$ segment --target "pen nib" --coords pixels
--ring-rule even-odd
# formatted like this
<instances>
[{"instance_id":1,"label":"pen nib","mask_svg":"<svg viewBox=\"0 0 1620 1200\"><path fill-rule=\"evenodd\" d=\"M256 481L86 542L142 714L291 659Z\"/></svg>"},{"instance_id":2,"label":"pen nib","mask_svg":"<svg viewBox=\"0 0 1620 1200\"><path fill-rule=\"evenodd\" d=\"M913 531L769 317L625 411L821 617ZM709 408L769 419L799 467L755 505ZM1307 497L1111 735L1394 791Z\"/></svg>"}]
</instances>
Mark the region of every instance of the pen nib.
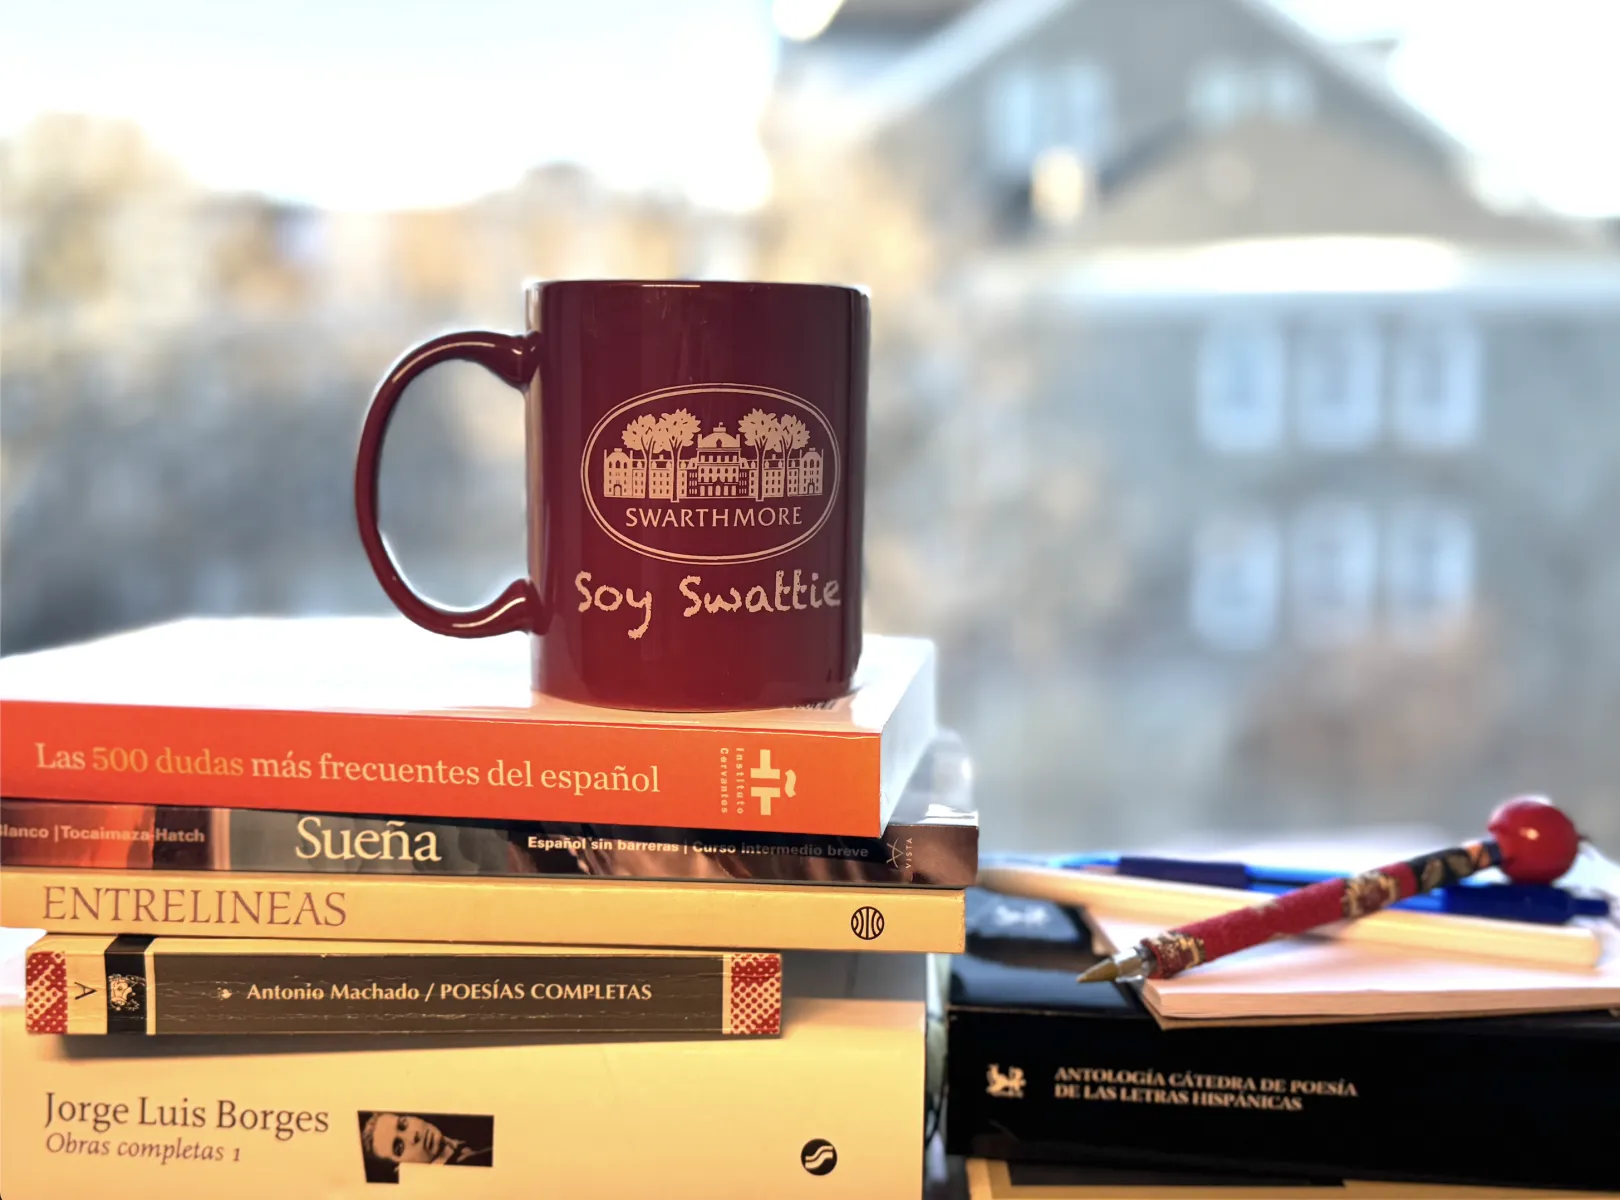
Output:
<instances>
[{"instance_id":1,"label":"pen nib","mask_svg":"<svg viewBox=\"0 0 1620 1200\"><path fill-rule=\"evenodd\" d=\"M1144 974L1144 959L1140 952L1132 951L1105 959L1095 964L1076 978L1078 983L1109 982L1122 978L1135 977Z\"/></svg>"}]
</instances>

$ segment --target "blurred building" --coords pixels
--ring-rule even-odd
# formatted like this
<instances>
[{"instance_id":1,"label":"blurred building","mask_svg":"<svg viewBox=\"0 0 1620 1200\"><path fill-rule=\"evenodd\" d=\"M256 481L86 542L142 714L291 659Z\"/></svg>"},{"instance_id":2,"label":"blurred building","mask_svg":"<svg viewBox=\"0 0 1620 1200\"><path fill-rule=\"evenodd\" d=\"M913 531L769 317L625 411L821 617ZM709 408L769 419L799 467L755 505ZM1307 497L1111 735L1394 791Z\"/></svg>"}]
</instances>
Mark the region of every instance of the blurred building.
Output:
<instances>
[{"instance_id":1,"label":"blurred building","mask_svg":"<svg viewBox=\"0 0 1620 1200\"><path fill-rule=\"evenodd\" d=\"M352 452L375 380L405 347L448 327L516 328L519 284L529 276L766 277L864 282L875 300L866 605L871 626L941 639L945 717L968 735L977 757L990 846L1137 844L1190 828L1316 826L1411 817L1471 832L1496 797L1523 788L1554 793L1595 837L1620 838L1620 664L1616 457L1620 450L1620 225L1586 226L1546 214L1393 93L1381 74L1390 44L1324 45L1262 0L847 0L817 37L783 45L777 91L762 129L775 177L773 202L753 220L706 212L671 197L621 195L571 166L542 166L501 192L450 210L338 213L200 190L127 124L63 116L0 144L0 528L0 648L8 653L190 612L384 610L352 528ZM384 524L412 580L446 603L471 603L522 567L521 404L509 390L471 366L435 371L400 409L383 479Z\"/></svg>"},{"instance_id":2,"label":"blurred building","mask_svg":"<svg viewBox=\"0 0 1620 1200\"><path fill-rule=\"evenodd\" d=\"M517 329L522 320L520 285L528 278L590 275L664 277L722 270L746 243L733 219L694 211L682 200L616 194L572 166L540 167L505 191L460 208L417 212L337 213L197 189L128 123L63 116L40 121L0 148L0 174L8 209L0 240L0 433L4 600L0 608L0 647L8 653L193 612L356 611L385 606L353 531L353 455L363 411L379 376L407 346L450 327ZM386 459L382 496L385 525L413 580L452 603L471 603L521 569L523 558L522 418L519 397L472 366L437 369L401 407Z\"/></svg>"},{"instance_id":3,"label":"blurred building","mask_svg":"<svg viewBox=\"0 0 1620 1200\"><path fill-rule=\"evenodd\" d=\"M820 39L786 52L772 148L793 178L824 181L823 207L849 192L886 217L863 230L829 217L837 274L863 253L878 266L878 307L895 307L875 367L871 612L879 626L921 629L943 638L949 716L970 736L987 796L1018 798L986 819L994 845L1146 841L1182 826L1306 826L1418 815L1469 831L1499 795L1526 788L1554 792L1592 827L1620 836L1620 763L1603 715L1620 709L1620 659L1609 636L1620 591L1612 464L1620 453L1620 259L1603 233L1537 211L1389 88L1379 72L1389 46L1336 47L1318 41L1262 0L983 0L974 6L850 0ZM815 268L795 194L780 198L765 261L786 275Z\"/></svg>"}]
</instances>

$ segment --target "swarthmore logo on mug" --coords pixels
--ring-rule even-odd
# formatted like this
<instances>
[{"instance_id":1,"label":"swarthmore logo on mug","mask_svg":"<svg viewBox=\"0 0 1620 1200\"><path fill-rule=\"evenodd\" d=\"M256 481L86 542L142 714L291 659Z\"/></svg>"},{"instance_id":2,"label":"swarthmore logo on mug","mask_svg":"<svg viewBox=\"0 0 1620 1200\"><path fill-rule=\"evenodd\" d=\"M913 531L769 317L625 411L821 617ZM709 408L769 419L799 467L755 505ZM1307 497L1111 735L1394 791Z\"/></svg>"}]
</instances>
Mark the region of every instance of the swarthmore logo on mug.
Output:
<instances>
[{"instance_id":1,"label":"swarthmore logo on mug","mask_svg":"<svg viewBox=\"0 0 1620 1200\"><path fill-rule=\"evenodd\" d=\"M838 490L841 466L837 439L821 412L801 397L766 388L726 383L661 389L632 399L605 414L589 435L581 465L581 483L593 518L610 537L634 551L669 562L742 563L778 556L806 543L827 522Z\"/></svg>"}]
</instances>

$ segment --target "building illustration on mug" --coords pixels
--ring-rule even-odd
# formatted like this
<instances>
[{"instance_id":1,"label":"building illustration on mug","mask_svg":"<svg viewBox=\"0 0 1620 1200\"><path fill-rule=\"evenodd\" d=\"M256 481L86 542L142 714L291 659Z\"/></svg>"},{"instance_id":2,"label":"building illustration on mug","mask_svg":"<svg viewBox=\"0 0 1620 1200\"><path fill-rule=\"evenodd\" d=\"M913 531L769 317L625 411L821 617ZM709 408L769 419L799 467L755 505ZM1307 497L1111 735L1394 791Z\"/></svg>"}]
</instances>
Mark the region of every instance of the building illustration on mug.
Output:
<instances>
[{"instance_id":1,"label":"building illustration on mug","mask_svg":"<svg viewBox=\"0 0 1620 1200\"><path fill-rule=\"evenodd\" d=\"M738 420L735 434L722 422L703 435L701 422L683 407L658 417L643 413L628 423L622 433L623 446L605 452L602 469L602 495L617 499L662 499L675 503L691 499L725 498L761 500L800 496L820 496L823 492L823 451L810 445L810 431L805 422L793 415L775 415L756 408Z\"/></svg>"}]
</instances>

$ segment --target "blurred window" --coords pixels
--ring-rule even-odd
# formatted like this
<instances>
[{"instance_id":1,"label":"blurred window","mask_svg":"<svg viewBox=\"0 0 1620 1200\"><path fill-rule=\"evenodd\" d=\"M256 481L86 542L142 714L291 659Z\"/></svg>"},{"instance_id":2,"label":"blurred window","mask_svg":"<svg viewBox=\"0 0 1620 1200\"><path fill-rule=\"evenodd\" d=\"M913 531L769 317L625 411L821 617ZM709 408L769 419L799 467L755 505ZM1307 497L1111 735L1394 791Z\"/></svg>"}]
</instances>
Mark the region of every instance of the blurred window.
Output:
<instances>
[{"instance_id":1,"label":"blurred window","mask_svg":"<svg viewBox=\"0 0 1620 1200\"><path fill-rule=\"evenodd\" d=\"M1392 634L1403 643L1420 646L1432 644L1454 633L1470 614L1474 584L1474 532L1466 512L1440 504L1409 505L1392 514L1385 553L1386 590Z\"/></svg>"},{"instance_id":2,"label":"blurred window","mask_svg":"<svg viewBox=\"0 0 1620 1200\"><path fill-rule=\"evenodd\" d=\"M1059 75L1062 91L1063 122L1054 140L1069 147L1083 159L1095 162L1107 153L1113 138L1114 115L1112 86L1108 73L1095 63L1073 62L1062 68Z\"/></svg>"},{"instance_id":3,"label":"blurred window","mask_svg":"<svg viewBox=\"0 0 1620 1200\"><path fill-rule=\"evenodd\" d=\"M1253 650L1271 643L1277 619L1280 587L1280 548L1275 523L1261 514L1244 514L1214 518L1201 529L1195 542L1190 601L1191 624L1207 644L1221 650Z\"/></svg>"},{"instance_id":4,"label":"blurred window","mask_svg":"<svg viewBox=\"0 0 1620 1200\"><path fill-rule=\"evenodd\" d=\"M1265 65L1258 70L1256 82L1260 108L1275 121L1301 121L1309 119L1315 111L1315 85L1310 73L1302 66L1294 62L1278 60Z\"/></svg>"},{"instance_id":5,"label":"blurred window","mask_svg":"<svg viewBox=\"0 0 1620 1200\"><path fill-rule=\"evenodd\" d=\"M1093 162L1106 153L1113 135L1113 89L1108 74L1096 63L1073 61L1052 66L1034 67L1024 64L1004 68L995 78L988 92L987 129L990 162L1003 174L1024 176L1045 150L1065 149L1084 162Z\"/></svg>"},{"instance_id":6,"label":"blurred window","mask_svg":"<svg viewBox=\"0 0 1620 1200\"><path fill-rule=\"evenodd\" d=\"M1217 127L1233 123L1244 115L1248 106L1247 81L1241 68L1229 62L1213 62L1204 65L1195 71L1190 85L1188 103L1191 115L1204 125Z\"/></svg>"},{"instance_id":7,"label":"blurred window","mask_svg":"<svg viewBox=\"0 0 1620 1200\"><path fill-rule=\"evenodd\" d=\"M1372 620L1377 574L1377 533L1374 518L1366 506L1350 502L1324 501L1311 505L1294 519L1290 540L1289 565L1293 628L1296 638L1306 646L1327 647L1342 645L1367 635Z\"/></svg>"},{"instance_id":8,"label":"blurred window","mask_svg":"<svg viewBox=\"0 0 1620 1200\"><path fill-rule=\"evenodd\" d=\"M1220 452L1239 453L1266 450L1276 446L1282 434L1286 367L1284 342L1281 332L1274 322L1217 323L1205 330L1197 366L1198 413L1200 430L1207 445Z\"/></svg>"},{"instance_id":9,"label":"blurred window","mask_svg":"<svg viewBox=\"0 0 1620 1200\"><path fill-rule=\"evenodd\" d=\"M1037 80L1033 71L1024 65L1006 68L996 77L989 91L987 133L991 163L1004 174L1021 175L1028 170L1039 149Z\"/></svg>"},{"instance_id":10,"label":"blurred window","mask_svg":"<svg viewBox=\"0 0 1620 1200\"><path fill-rule=\"evenodd\" d=\"M1320 450L1345 451L1366 448L1377 439L1380 423L1380 343L1377 330L1368 323L1320 325L1300 330L1294 345L1295 420L1300 444Z\"/></svg>"},{"instance_id":11,"label":"blurred window","mask_svg":"<svg viewBox=\"0 0 1620 1200\"><path fill-rule=\"evenodd\" d=\"M1256 117L1282 121L1301 121L1309 118L1315 109L1315 89L1313 79L1306 68L1292 61L1276 60L1260 64L1250 64L1224 60L1211 60L1194 70L1188 89L1188 109L1195 121L1208 127L1218 128Z\"/></svg>"},{"instance_id":12,"label":"blurred window","mask_svg":"<svg viewBox=\"0 0 1620 1200\"><path fill-rule=\"evenodd\" d=\"M1482 355L1479 340L1473 327L1460 318L1413 323L1399 330L1391 348L1392 421L1397 435L1408 447L1428 451L1448 451L1466 447L1474 441L1478 426L1482 380Z\"/></svg>"}]
</instances>

